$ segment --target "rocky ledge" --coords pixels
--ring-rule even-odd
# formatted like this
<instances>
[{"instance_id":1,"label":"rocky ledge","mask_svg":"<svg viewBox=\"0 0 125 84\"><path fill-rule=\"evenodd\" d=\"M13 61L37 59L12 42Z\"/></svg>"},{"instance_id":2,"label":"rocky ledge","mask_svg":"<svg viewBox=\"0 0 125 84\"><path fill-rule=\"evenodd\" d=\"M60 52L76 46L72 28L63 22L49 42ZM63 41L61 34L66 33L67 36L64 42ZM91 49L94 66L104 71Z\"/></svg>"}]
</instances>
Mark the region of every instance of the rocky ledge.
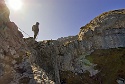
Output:
<instances>
[{"instance_id":1,"label":"rocky ledge","mask_svg":"<svg viewBox=\"0 0 125 84\"><path fill-rule=\"evenodd\" d=\"M87 45L92 48L95 49L104 49L111 48L124 47L125 45L125 9L120 9L122 10L117 10L106 12L102 14L94 19L88 24L82 27L81 28L80 32L78 36L79 36L79 40L84 40L86 44Z\"/></svg>"},{"instance_id":2,"label":"rocky ledge","mask_svg":"<svg viewBox=\"0 0 125 84\"><path fill-rule=\"evenodd\" d=\"M44 84L45 81L51 83L49 82L59 84L66 84L64 83L71 84L85 84L83 83L92 84L116 84L123 81L119 80L121 79L125 80L125 69L120 67L120 66L124 67L124 63L123 61L124 57L124 53L123 53L125 45L125 9L119 9L121 10L116 10L107 12L102 14L91 21L91 22L84 26L80 28L80 33L78 34L78 38L72 36L72 40L70 41L71 38L68 39L68 37L65 39L62 38L63 42L60 42L60 40L49 40L38 42L29 41L32 39L30 38L25 41L28 42L29 45L32 53L33 52L35 53L31 56L31 60L32 58L34 64L37 65L36 68L39 67L43 72L40 73L46 73L46 78L40 75L38 76L42 79L39 79L39 83L43 83ZM112 73L108 73L111 69ZM114 63L114 59L115 61L117 63ZM112 51L114 50L115 52ZM92 54L95 53L97 54Z\"/></svg>"},{"instance_id":3,"label":"rocky ledge","mask_svg":"<svg viewBox=\"0 0 125 84\"><path fill-rule=\"evenodd\" d=\"M22 34L18 29L17 25L13 22L10 21L9 16L9 11L5 4L4 0L0 0L0 16L1 14L0 21L0 84L125 84L125 49L125 9L116 10L107 12L102 14L91 21L86 25L80 28L80 31L78 35L57 39L59 40L47 40L38 42L33 39L32 37L28 38L23 38Z\"/></svg>"}]
</instances>

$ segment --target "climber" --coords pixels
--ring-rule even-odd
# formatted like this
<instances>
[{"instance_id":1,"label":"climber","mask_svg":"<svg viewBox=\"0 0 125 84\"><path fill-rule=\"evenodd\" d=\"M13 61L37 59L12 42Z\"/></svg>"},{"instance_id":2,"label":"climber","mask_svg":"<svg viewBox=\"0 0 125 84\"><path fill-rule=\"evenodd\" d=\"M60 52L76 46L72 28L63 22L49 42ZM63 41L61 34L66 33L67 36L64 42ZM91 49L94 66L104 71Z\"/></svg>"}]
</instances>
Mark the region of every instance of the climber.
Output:
<instances>
[{"instance_id":1,"label":"climber","mask_svg":"<svg viewBox=\"0 0 125 84\"><path fill-rule=\"evenodd\" d=\"M32 30L34 33L34 38L35 40L37 36L39 31L39 22L36 22L36 24L32 26Z\"/></svg>"}]
</instances>

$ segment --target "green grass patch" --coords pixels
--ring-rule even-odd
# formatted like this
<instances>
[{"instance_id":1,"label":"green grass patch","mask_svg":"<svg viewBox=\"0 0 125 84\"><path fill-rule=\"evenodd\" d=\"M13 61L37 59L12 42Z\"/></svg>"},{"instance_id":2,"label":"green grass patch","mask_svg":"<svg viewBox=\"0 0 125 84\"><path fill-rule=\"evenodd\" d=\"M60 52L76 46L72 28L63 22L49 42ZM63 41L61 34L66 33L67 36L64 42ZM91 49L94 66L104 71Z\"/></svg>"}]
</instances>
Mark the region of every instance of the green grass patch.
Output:
<instances>
[{"instance_id":1,"label":"green grass patch","mask_svg":"<svg viewBox=\"0 0 125 84\"><path fill-rule=\"evenodd\" d=\"M95 64L98 64L96 65L98 66L94 67L100 71L96 76L97 80L99 78L102 83L103 84L117 84L116 79L120 77L121 77L125 79L125 48L119 48L117 49L109 49L105 50L107 49L99 50L95 50L91 55L87 56L86 55L86 59L87 59L91 62Z\"/></svg>"},{"instance_id":2,"label":"green grass patch","mask_svg":"<svg viewBox=\"0 0 125 84\"><path fill-rule=\"evenodd\" d=\"M60 80L64 80L66 83L67 84L118 84L116 80L119 78L124 78L125 80L125 48L118 48L116 49L108 49L96 50L92 53L90 55L86 56L86 59L90 61L90 62L98 65L94 67L94 68L100 71L100 72L95 75L91 77L90 78L90 74L87 70L85 73L80 74L71 72L72 71L60 71Z\"/></svg>"}]
</instances>

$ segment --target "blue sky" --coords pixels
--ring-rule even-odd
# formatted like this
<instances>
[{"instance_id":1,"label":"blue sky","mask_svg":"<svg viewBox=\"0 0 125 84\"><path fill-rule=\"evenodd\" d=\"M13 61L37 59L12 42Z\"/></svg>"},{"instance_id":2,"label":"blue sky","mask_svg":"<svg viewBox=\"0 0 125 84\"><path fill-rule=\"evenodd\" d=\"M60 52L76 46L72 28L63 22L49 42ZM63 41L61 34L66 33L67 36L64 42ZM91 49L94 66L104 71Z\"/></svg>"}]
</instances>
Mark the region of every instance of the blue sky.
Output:
<instances>
[{"instance_id":1,"label":"blue sky","mask_svg":"<svg viewBox=\"0 0 125 84\"><path fill-rule=\"evenodd\" d=\"M104 12L111 11L109 10L124 9L125 7L125 0L22 0L24 4L23 3L23 7L21 10L15 11L11 9L10 10L11 13L10 16L11 21L15 22L19 28L20 28L31 36L33 36L33 32L32 32L31 28L33 24L38 21L40 24L40 30L37 41L38 40L56 39L62 37L64 37L76 35L79 33L81 27L90 22L92 19L101 14ZM24 34L24 37L28 37L28 36Z\"/></svg>"}]
</instances>

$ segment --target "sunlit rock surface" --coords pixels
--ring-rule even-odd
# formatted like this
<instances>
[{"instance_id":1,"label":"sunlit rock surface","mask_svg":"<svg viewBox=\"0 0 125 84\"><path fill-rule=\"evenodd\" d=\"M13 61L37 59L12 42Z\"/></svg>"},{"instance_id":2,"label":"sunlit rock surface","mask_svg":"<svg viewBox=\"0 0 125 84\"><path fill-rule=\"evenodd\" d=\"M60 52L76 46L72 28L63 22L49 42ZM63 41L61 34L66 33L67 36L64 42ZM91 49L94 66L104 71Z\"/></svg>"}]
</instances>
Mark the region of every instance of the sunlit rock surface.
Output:
<instances>
[{"instance_id":1,"label":"sunlit rock surface","mask_svg":"<svg viewBox=\"0 0 125 84\"><path fill-rule=\"evenodd\" d=\"M71 36L57 39L58 40L47 40L38 42L33 39L33 37L27 38L24 39L22 34L18 29L17 25L9 20L9 11L5 4L4 0L0 0L0 13L2 16L0 19L0 84L124 84L125 76L125 21L125 9L110 11L102 14L94 19L89 23L81 28L79 34L75 36Z\"/></svg>"},{"instance_id":2,"label":"sunlit rock surface","mask_svg":"<svg viewBox=\"0 0 125 84\"><path fill-rule=\"evenodd\" d=\"M26 53L29 52L28 49L28 48L25 42L24 42L22 33L18 31L18 27L17 26L14 22L10 22L9 17L9 11L5 4L4 0L0 0L0 84L35 84L35 82L33 73L32 68L30 64L29 59Z\"/></svg>"},{"instance_id":3,"label":"sunlit rock surface","mask_svg":"<svg viewBox=\"0 0 125 84\"><path fill-rule=\"evenodd\" d=\"M31 60L33 60L33 63L37 65L36 67L41 68L46 72L48 79L52 81L57 84L61 83L74 84L85 84L83 83L92 84L117 84L118 78L120 78L120 77L124 79L125 75L123 70L121 70L123 75L119 75L118 71L119 72L121 68L116 69L112 67L114 65L111 63L110 67L106 64L115 61L116 60L121 61L117 59L118 54L114 59L107 59L107 62L104 66L101 62L100 64L101 61L106 59L108 54L107 52L105 53L104 51L105 56L103 58L103 56L102 49L107 49L107 51L111 48L116 48L125 47L125 9L120 9L122 10L117 10L106 12L92 20L92 21L80 29L80 33L78 34L78 38L74 37L60 38L57 40L49 40L38 42L34 42L36 43L29 44L31 51L35 54L31 56ZM25 42L31 43L32 39L30 38L25 40L27 41ZM92 53L97 53L101 53L94 57L96 58L95 60ZM114 73L109 73L107 69L111 69ZM101 52L95 52L96 49L101 50L102 50ZM115 76L108 80L110 76L109 75L110 75ZM102 55L103 59L100 59L99 55ZM102 67L106 67L106 69L102 70L99 68L104 68ZM46 78L41 77L43 82ZM123 67L125 65L123 65L119 63L118 64ZM109 53L113 53L112 49ZM120 50L118 49L117 51L117 48L115 53ZM121 52L122 56L123 55L125 53ZM111 57L112 58L112 55L109 55L109 58ZM71 38L73 38L74 39L70 41ZM121 51L123 50L124 52L124 49L120 49ZM111 75L113 74L118 74L116 75ZM118 67L117 64L116 67ZM109 74L108 76L107 73Z\"/></svg>"},{"instance_id":4,"label":"sunlit rock surface","mask_svg":"<svg viewBox=\"0 0 125 84\"><path fill-rule=\"evenodd\" d=\"M6 5L4 0L0 0L0 26L2 23L9 22L10 21L9 16L10 12Z\"/></svg>"},{"instance_id":5,"label":"sunlit rock surface","mask_svg":"<svg viewBox=\"0 0 125 84\"><path fill-rule=\"evenodd\" d=\"M34 79L31 66L27 55L27 52L29 52L28 47L27 48L26 44L23 39L21 32L19 32L17 26L12 22L8 22L10 23L7 23L8 25L3 25L5 24L1 25L4 27L0 27L0 83L3 84L19 84L23 83L32 84L29 82L33 81L32 82L34 81L35 83ZM9 27L9 25L12 25L14 26Z\"/></svg>"},{"instance_id":6,"label":"sunlit rock surface","mask_svg":"<svg viewBox=\"0 0 125 84\"><path fill-rule=\"evenodd\" d=\"M85 45L90 45L91 43L91 48L95 49L99 49L103 48L101 49L114 48L121 47L125 46L125 9L120 9L122 10L117 10L106 12L97 17L88 24L82 27L81 28L79 35L78 35L80 40L83 40L88 43Z\"/></svg>"}]
</instances>

